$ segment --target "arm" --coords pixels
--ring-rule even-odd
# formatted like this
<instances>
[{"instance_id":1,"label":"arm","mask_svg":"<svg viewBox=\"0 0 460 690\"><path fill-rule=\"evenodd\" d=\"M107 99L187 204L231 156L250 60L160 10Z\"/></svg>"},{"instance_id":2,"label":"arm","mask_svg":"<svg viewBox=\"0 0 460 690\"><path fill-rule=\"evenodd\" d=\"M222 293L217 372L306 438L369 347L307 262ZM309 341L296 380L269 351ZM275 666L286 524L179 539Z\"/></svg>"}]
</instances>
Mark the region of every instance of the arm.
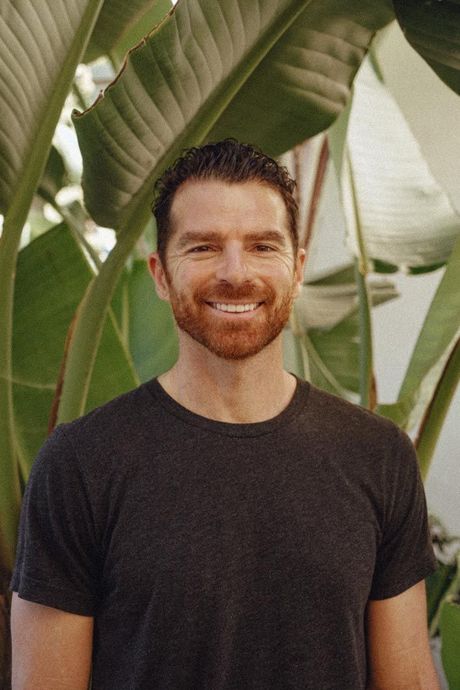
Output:
<instances>
[{"instance_id":1,"label":"arm","mask_svg":"<svg viewBox=\"0 0 460 690\"><path fill-rule=\"evenodd\" d=\"M396 597L379 600L369 600L367 610L367 634L369 677L368 690L440 690L430 651L427 624L425 585L423 580Z\"/></svg>"},{"instance_id":2,"label":"arm","mask_svg":"<svg viewBox=\"0 0 460 690\"><path fill-rule=\"evenodd\" d=\"M90 676L92 650L93 618L74 614L21 599L13 592L11 624L13 652L12 690L87 690Z\"/></svg>"}]
</instances>

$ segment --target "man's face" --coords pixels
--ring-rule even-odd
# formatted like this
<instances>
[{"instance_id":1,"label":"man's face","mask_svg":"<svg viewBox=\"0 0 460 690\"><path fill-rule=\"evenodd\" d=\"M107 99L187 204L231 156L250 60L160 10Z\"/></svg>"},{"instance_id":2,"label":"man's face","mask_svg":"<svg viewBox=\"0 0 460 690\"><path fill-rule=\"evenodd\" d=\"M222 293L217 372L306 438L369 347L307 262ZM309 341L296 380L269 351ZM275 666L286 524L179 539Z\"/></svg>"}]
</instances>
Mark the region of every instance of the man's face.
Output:
<instances>
[{"instance_id":1,"label":"man's face","mask_svg":"<svg viewBox=\"0 0 460 690\"><path fill-rule=\"evenodd\" d=\"M171 206L171 232L166 251L166 267L162 267L156 254L151 257L150 265L160 296L170 301L179 328L219 357L238 360L257 354L278 336L287 322L292 304L302 277L304 254L302 250L294 257L285 204L280 194L269 186L252 181L232 184L217 180L186 181L178 190Z\"/></svg>"}]
</instances>

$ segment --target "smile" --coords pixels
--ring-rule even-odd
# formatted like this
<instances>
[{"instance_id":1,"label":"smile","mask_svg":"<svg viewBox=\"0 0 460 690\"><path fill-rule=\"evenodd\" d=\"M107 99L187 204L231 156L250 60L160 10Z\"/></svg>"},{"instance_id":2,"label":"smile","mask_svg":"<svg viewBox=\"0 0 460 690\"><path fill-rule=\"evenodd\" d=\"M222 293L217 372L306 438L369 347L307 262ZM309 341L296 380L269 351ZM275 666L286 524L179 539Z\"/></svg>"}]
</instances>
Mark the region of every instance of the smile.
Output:
<instances>
[{"instance_id":1,"label":"smile","mask_svg":"<svg viewBox=\"0 0 460 690\"><path fill-rule=\"evenodd\" d=\"M254 311L261 303L235 304L218 303L210 302L209 305L213 308L220 311L234 313L238 313Z\"/></svg>"}]
</instances>

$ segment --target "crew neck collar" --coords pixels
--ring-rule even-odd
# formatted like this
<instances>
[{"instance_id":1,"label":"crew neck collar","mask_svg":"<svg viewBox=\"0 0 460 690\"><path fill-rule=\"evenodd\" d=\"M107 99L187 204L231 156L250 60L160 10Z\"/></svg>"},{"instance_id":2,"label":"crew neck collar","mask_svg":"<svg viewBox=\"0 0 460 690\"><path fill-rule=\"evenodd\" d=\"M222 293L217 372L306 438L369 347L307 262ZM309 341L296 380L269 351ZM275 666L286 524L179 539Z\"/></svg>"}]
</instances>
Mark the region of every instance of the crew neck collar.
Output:
<instances>
[{"instance_id":1,"label":"crew neck collar","mask_svg":"<svg viewBox=\"0 0 460 690\"><path fill-rule=\"evenodd\" d=\"M202 428L212 432L229 436L239 437L258 436L271 433L290 422L299 413L307 399L310 388L309 383L300 379L296 376L296 386L292 398L286 407L274 417L264 421L249 423L234 423L215 420L208 418L191 411L179 403L167 393L156 377L146 382L145 386L154 399L171 414L181 419L189 425Z\"/></svg>"}]
</instances>

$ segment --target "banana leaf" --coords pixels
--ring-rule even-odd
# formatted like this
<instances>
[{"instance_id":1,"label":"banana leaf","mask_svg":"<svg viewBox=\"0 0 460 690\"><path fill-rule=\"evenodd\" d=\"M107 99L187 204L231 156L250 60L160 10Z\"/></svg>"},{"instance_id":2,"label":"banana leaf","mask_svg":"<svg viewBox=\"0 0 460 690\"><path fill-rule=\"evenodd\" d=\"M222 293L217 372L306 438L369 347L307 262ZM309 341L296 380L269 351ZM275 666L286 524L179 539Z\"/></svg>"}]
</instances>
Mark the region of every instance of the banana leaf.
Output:
<instances>
[{"instance_id":1,"label":"banana leaf","mask_svg":"<svg viewBox=\"0 0 460 690\"><path fill-rule=\"evenodd\" d=\"M447 260L460 233L460 217L453 207L448 195L434 178L421 153L420 148L390 92L380 80L370 60L366 60L355 83L353 99L348 125L347 142L349 165L351 169L367 256L387 263L404 267L414 267L438 265ZM349 246L355 255L359 255L357 236L353 230L356 212L351 203L345 202L353 197L348 178L344 176L341 181L344 186L344 206L347 218ZM460 166L457 160L458 173L460 176Z\"/></svg>"},{"instance_id":2,"label":"banana leaf","mask_svg":"<svg viewBox=\"0 0 460 690\"><path fill-rule=\"evenodd\" d=\"M361 346L358 287L355 280L354 267L349 265L329 272L302 287L302 291L295 303L293 316L291 320L293 335L285 337L290 366L300 375L302 371L308 371L307 377L317 386L342 397L355 401L360 388L359 355ZM398 293L392 283L386 279L374 279L369 282L369 288L371 305L375 307L397 297ZM292 341L292 336L297 339L296 345Z\"/></svg>"},{"instance_id":3,"label":"banana leaf","mask_svg":"<svg viewBox=\"0 0 460 690\"><path fill-rule=\"evenodd\" d=\"M123 0L105 0L95 26L83 62L90 62L105 54L110 54L114 51L118 51L119 44L127 42L129 49L134 45L160 21L171 7L171 2L163 0L131 0L127 2ZM143 26L146 18L148 23L145 31L141 28L139 32L139 25Z\"/></svg>"},{"instance_id":4,"label":"banana leaf","mask_svg":"<svg viewBox=\"0 0 460 690\"><path fill-rule=\"evenodd\" d=\"M164 18L173 6L170 0L158 0L154 3L149 3L149 10L139 18L134 24L130 25L113 48L108 53L114 65L121 66L129 50L141 41L145 36L151 32L153 27L157 26Z\"/></svg>"},{"instance_id":5,"label":"banana leaf","mask_svg":"<svg viewBox=\"0 0 460 690\"><path fill-rule=\"evenodd\" d=\"M141 199L148 204L154 179L185 145L210 137L239 135L233 128L235 119L244 130L240 136L265 147L267 152L276 154L326 128L345 107L353 79L375 32L394 17L386 2L344 2L340 0L313 1L267 0L261 5L224 0L203 6L196 0L182 0L160 26L138 47L131 52L124 69L98 102L83 114L73 116L84 160L83 183L87 207L96 221L105 226L120 227Z\"/></svg>"},{"instance_id":6,"label":"banana leaf","mask_svg":"<svg viewBox=\"0 0 460 690\"><path fill-rule=\"evenodd\" d=\"M447 598L442 605L440 616L441 648L441 657L444 669L449 686L449 690L460 690L460 656L458 652L460 644L460 600L458 595L453 595Z\"/></svg>"},{"instance_id":7,"label":"banana leaf","mask_svg":"<svg viewBox=\"0 0 460 690\"><path fill-rule=\"evenodd\" d=\"M87 285L93 276L93 272L81 247L64 223L53 228L26 246L19 254L15 290L13 351L14 401L16 441L21 461L21 471L23 479L27 478L33 460L47 436L51 410L59 377L68 327ZM125 347L116 324L108 319L105 325L100 348L97 356L86 409L88 411L117 395L136 386L139 381L134 369L131 357Z\"/></svg>"},{"instance_id":8,"label":"banana leaf","mask_svg":"<svg viewBox=\"0 0 460 690\"><path fill-rule=\"evenodd\" d=\"M399 392L397 402L393 405L383 405L379 407L380 413L393 419L406 429L414 429L420 422L433 396L450 353L460 331L460 291L458 287L458 277L460 273L460 240L458 240L446 266L445 272L426 315L424 322L415 346Z\"/></svg>"},{"instance_id":9,"label":"banana leaf","mask_svg":"<svg viewBox=\"0 0 460 690\"><path fill-rule=\"evenodd\" d=\"M456 212L460 214L460 188L458 184L460 173L460 137L458 133L458 124L460 120L460 99L458 95L446 87L431 69L426 69L426 64L407 42L398 24L394 22L382 32L372 46L371 52L385 85L390 92L408 125L435 180L447 194ZM439 3L433 3L435 11Z\"/></svg>"},{"instance_id":10,"label":"banana leaf","mask_svg":"<svg viewBox=\"0 0 460 690\"><path fill-rule=\"evenodd\" d=\"M338 271L328 272L324 278L318 278L313 282L309 282L303 285L295 305L297 321L302 330L318 329L323 331L327 331L338 325L345 319L356 312L358 308L358 293L354 276L353 266ZM377 305L388 301L398 296L393 283L386 279L374 279L370 284L372 295L372 304Z\"/></svg>"},{"instance_id":11,"label":"banana leaf","mask_svg":"<svg viewBox=\"0 0 460 690\"><path fill-rule=\"evenodd\" d=\"M396 403L376 407L379 413L390 418L408 431L419 424L436 393L439 382L460 326L459 292L456 286L458 275L458 234L460 229L459 218L452 206L448 196L435 181L426 165L414 140L395 104L371 67L368 63L363 66L364 89L360 95L360 79L355 84L356 91L349 114L335 125L330 133L332 155L342 182L342 194L353 251L366 263L368 253L392 264L416 264L427 265L448 259L447 270L429 312ZM387 116L376 117L369 105L373 101L375 90L387 104ZM411 224L423 206L425 197L431 198L432 203L417 220L417 229ZM377 167L384 170L378 181L375 172ZM429 463L428 456L424 463L425 473ZM395 126L386 129L387 123L392 121ZM405 159L405 180L399 171L404 170ZM447 405L448 398L443 393L443 400ZM450 381L455 373L449 370ZM393 205L398 199L398 209ZM360 242L360 226L363 236Z\"/></svg>"},{"instance_id":12,"label":"banana leaf","mask_svg":"<svg viewBox=\"0 0 460 690\"><path fill-rule=\"evenodd\" d=\"M437 382L434 392L426 408L415 439L415 443L423 477L427 475L442 428L460 380L460 330L457 339L451 350Z\"/></svg>"},{"instance_id":13,"label":"banana leaf","mask_svg":"<svg viewBox=\"0 0 460 690\"><path fill-rule=\"evenodd\" d=\"M447 2L421 2L417 0L392 0L400 24L406 38L415 50L421 55L437 74L451 89L460 95L460 54L458 48L460 41L460 6L457 0L451 0Z\"/></svg>"},{"instance_id":14,"label":"banana leaf","mask_svg":"<svg viewBox=\"0 0 460 690\"><path fill-rule=\"evenodd\" d=\"M120 331L129 350L139 379L145 381L166 371L174 365L178 355L178 340L170 304L159 299L157 294L145 260L136 259L129 267L125 268L116 290L113 302L113 309Z\"/></svg>"},{"instance_id":15,"label":"banana leaf","mask_svg":"<svg viewBox=\"0 0 460 690\"><path fill-rule=\"evenodd\" d=\"M2 78L0 82L0 149L0 211L4 216L3 230L0 240L0 322L2 326L0 341L0 455L2 459L2 481L0 485L0 565L7 570L11 568L16 538L21 488L17 460L19 450L15 434L12 381L12 352L13 285L21 233L48 156L54 131L78 63L84 51L103 0L62 0L56 13L55 3L50 0L43 0L37 8L37 3L18 3L7 0L0 4L0 43L2 47Z\"/></svg>"}]
</instances>

